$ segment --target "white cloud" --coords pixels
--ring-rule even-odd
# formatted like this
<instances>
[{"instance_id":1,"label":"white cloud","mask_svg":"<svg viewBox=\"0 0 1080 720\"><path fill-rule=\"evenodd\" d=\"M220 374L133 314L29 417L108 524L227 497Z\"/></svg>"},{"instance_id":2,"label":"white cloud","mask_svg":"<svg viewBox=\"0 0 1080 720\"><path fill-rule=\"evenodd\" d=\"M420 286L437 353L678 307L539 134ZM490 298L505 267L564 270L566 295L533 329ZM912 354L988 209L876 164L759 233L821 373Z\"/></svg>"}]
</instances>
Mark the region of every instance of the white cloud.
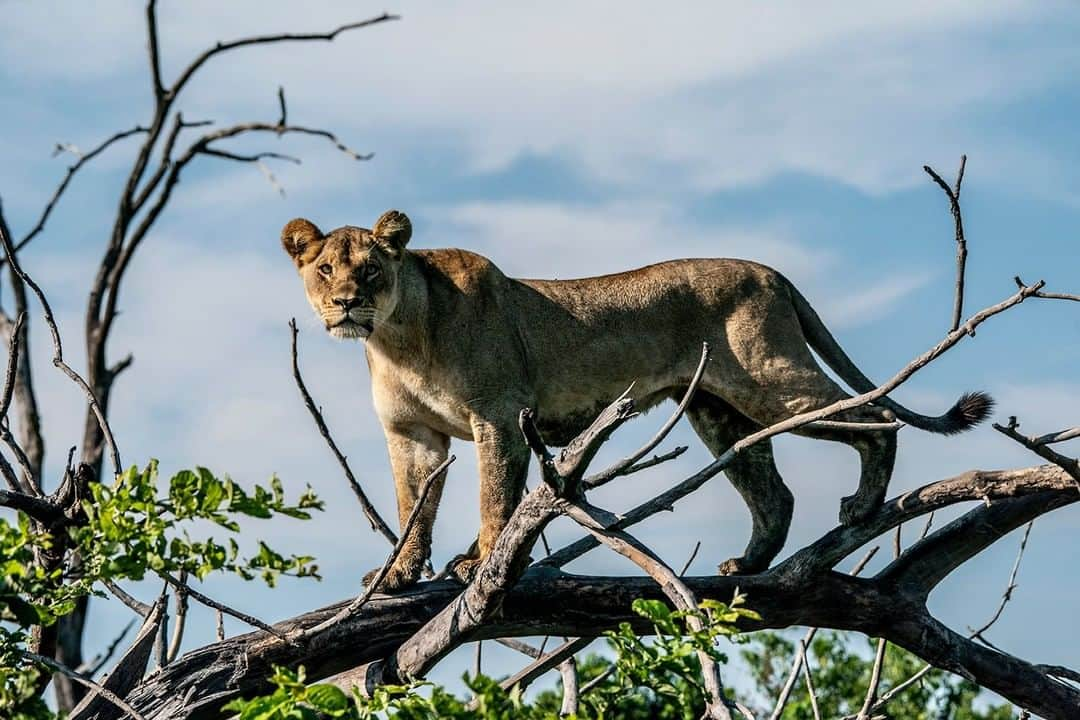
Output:
<instances>
[{"instance_id":1,"label":"white cloud","mask_svg":"<svg viewBox=\"0 0 1080 720\"><path fill-rule=\"evenodd\" d=\"M1022 139L973 140L980 110L1022 98L1055 82L1080 60L1072 46L1018 46L993 41L996 36L1049 21L1064 25L1077 19L1067 6L1000 0L976 5L954 0L852 6L847 2L683 5L660 12L647 6L612 8L600 2L530 5L404 4L402 21L341 36L335 43L248 49L213 60L185 103L191 117L207 114L225 122L230 112L277 114L273 95L279 81L287 87L294 120L314 118L365 139L407 135L411 146L424 143L435 131L456 139L473 170L499 168L526 152L559 154L581 165L594 177L622 186L669 185L672 192L724 188L759 181L785 171L808 172L877 192L919 181L919 166L928 158L955 157L962 149L985 156L1030 155ZM58 17L51 2L21 4L5 23L4 60L31 76L82 75L88 83L142 71L141 15L127 5L95 6L94 18L72 17L69 6ZM220 39L261 32L330 28L345 19L376 14L382 7L330 2L313 5L194 2L162 8L161 34L167 77L175 74L189 56ZM995 168L999 181L1018 171L1012 163Z\"/></svg>"},{"instance_id":2,"label":"white cloud","mask_svg":"<svg viewBox=\"0 0 1080 720\"><path fill-rule=\"evenodd\" d=\"M927 284L934 274L921 270L889 276L868 287L828 298L820 309L824 317L829 319L830 326L838 328L854 327L865 324L891 310L899 301Z\"/></svg>"}]
</instances>

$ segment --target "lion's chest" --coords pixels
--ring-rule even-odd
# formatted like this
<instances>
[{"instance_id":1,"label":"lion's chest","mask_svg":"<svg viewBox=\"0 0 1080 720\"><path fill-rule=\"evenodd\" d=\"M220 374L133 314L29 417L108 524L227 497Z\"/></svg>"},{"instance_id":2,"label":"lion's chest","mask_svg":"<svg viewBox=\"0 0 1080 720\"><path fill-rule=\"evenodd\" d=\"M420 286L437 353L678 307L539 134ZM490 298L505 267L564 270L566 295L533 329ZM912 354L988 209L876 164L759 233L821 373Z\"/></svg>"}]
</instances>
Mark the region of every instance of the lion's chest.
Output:
<instances>
[{"instance_id":1,"label":"lion's chest","mask_svg":"<svg viewBox=\"0 0 1080 720\"><path fill-rule=\"evenodd\" d=\"M421 425L456 438L472 440L471 414L467 403L458 389L433 373L423 374L411 368L397 364L380 363L377 358L369 358L372 375L372 387L375 409L384 427L406 427L412 425Z\"/></svg>"}]
</instances>

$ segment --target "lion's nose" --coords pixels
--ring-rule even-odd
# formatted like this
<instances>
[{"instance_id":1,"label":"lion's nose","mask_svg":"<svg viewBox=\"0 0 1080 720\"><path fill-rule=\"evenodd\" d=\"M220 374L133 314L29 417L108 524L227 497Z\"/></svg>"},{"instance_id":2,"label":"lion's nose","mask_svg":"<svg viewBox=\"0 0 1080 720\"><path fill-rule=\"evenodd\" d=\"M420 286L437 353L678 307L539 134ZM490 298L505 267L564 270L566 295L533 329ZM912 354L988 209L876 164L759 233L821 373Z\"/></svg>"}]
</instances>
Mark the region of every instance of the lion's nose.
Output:
<instances>
[{"instance_id":1,"label":"lion's nose","mask_svg":"<svg viewBox=\"0 0 1080 720\"><path fill-rule=\"evenodd\" d=\"M348 312L352 309L361 305L362 301L358 298L353 297L349 298L340 297L333 299L334 304L338 305L344 312Z\"/></svg>"}]
</instances>

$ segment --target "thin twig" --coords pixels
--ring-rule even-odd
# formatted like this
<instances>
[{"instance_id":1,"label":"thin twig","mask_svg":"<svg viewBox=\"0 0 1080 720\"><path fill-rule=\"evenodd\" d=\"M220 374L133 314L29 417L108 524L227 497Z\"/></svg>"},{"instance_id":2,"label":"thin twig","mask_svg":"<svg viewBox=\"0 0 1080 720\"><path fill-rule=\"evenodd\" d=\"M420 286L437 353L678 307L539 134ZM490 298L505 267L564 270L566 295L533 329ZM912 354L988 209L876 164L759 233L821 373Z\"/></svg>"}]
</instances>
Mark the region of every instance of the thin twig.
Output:
<instances>
[{"instance_id":1,"label":"thin twig","mask_svg":"<svg viewBox=\"0 0 1080 720\"><path fill-rule=\"evenodd\" d=\"M166 664L173 661L178 655L182 642L185 629L188 606L189 607L187 589L177 589L175 593L175 614L176 612L174 631L166 656ZM180 580L186 584L186 573L182 573Z\"/></svg>"},{"instance_id":2,"label":"thin twig","mask_svg":"<svg viewBox=\"0 0 1080 720\"><path fill-rule=\"evenodd\" d=\"M311 637L333 626L358 611L379 588L386 575L400 554L410 534L426 503L429 491L436 478L442 473L456 460L456 456L450 455L424 480L413 508L392 551L367 587L348 605L330 618L300 633L301 637Z\"/></svg>"},{"instance_id":3,"label":"thin twig","mask_svg":"<svg viewBox=\"0 0 1080 720\"><path fill-rule=\"evenodd\" d=\"M25 320L25 312L20 312L12 325L9 335L9 347L8 360L2 393L0 397L0 422L5 421L11 404L14 390L20 345L20 336Z\"/></svg>"},{"instance_id":4,"label":"thin twig","mask_svg":"<svg viewBox=\"0 0 1080 720\"><path fill-rule=\"evenodd\" d=\"M121 471L120 456L109 424L94 392L84 379L64 361L60 335L50 306L44 293L34 280L21 267L10 239L4 231L0 228L0 241L3 245L7 259L12 269L37 297L42 307L45 321L51 332L54 349L53 364L61 370L84 391L109 449L115 474L119 475Z\"/></svg>"},{"instance_id":5,"label":"thin twig","mask_svg":"<svg viewBox=\"0 0 1080 720\"><path fill-rule=\"evenodd\" d=\"M521 693L535 680L549 671L555 668L568 658L579 652L592 642L594 638L583 637L569 640L527 666L517 673L499 684L504 690L509 691L517 685Z\"/></svg>"},{"instance_id":6,"label":"thin twig","mask_svg":"<svg viewBox=\"0 0 1080 720\"><path fill-rule=\"evenodd\" d=\"M935 512L931 511L928 515L920 535L920 540L925 539L929 533L932 527L935 516Z\"/></svg>"},{"instance_id":7,"label":"thin twig","mask_svg":"<svg viewBox=\"0 0 1080 720\"><path fill-rule=\"evenodd\" d=\"M219 609L215 609L216 631L216 636L218 641L224 641L225 637L224 618L223 612Z\"/></svg>"},{"instance_id":8,"label":"thin twig","mask_svg":"<svg viewBox=\"0 0 1080 720\"><path fill-rule=\"evenodd\" d=\"M153 607L138 600L129 594L114 582L110 580L102 580L102 584L118 599L129 608L141 617L146 618Z\"/></svg>"},{"instance_id":9,"label":"thin twig","mask_svg":"<svg viewBox=\"0 0 1080 720\"><path fill-rule=\"evenodd\" d=\"M483 640L475 642L473 665L473 677L476 678L480 676L482 671L482 650Z\"/></svg>"},{"instance_id":10,"label":"thin twig","mask_svg":"<svg viewBox=\"0 0 1080 720\"><path fill-rule=\"evenodd\" d=\"M616 666L613 664L609 666L596 677L582 685L579 691L579 696L583 696L608 679L616 670Z\"/></svg>"},{"instance_id":11,"label":"thin twig","mask_svg":"<svg viewBox=\"0 0 1080 720\"><path fill-rule=\"evenodd\" d=\"M863 704L857 716L857 720L869 720L871 708L877 698L877 693L880 683L885 654L887 646L887 642L884 638L880 638L877 645L874 663L872 665L870 681Z\"/></svg>"},{"instance_id":12,"label":"thin twig","mask_svg":"<svg viewBox=\"0 0 1080 720\"><path fill-rule=\"evenodd\" d=\"M779 720L789 699L803 665L803 657L797 654L784 684L778 697L773 711L769 720ZM858 576L880 549L880 546L874 546L856 563L850 574L854 576ZM819 628L810 627L801 641L802 645L807 646L811 643Z\"/></svg>"},{"instance_id":13,"label":"thin twig","mask_svg":"<svg viewBox=\"0 0 1080 720\"><path fill-rule=\"evenodd\" d=\"M17 650L19 654L31 661L49 668L89 688L136 720L147 720L143 716L122 699L102 685L80 674L74 670L50 658L23 650Z\"/></svg>"},{"instance_id":14,"label":"thin twig","mask_svg":"<svg viewBox=\"0 0 1080 720\"><path fill-rule=\"evenodd\" d=\"M332 41L341 33L370 26L389 21L398 20L401 16L384 13L382 15L365 20L342 25L327 33L285 33L244 38L227 42L219 42L199 55L183 70L178 78L168 91L170 96L176 96L203 64L216 55L241 47L282 42L305 41Z\"/></svg>"},{"instance_id":15,"label":"thin twig","mask_svg":"<svg viewBox=\"0 0 1080 720\"><path fill-rule=\"evenodd\" d=\"M103 652L98 654L91 660L80 665L75 671L87 677L91 678L99 672L109 661L113 656L121 643L135 623L135 619L131 619L128 623L106 648Z\"/></svg>"},{"instance_id":16,"label":"thin twig","mask_svg":"<svg viewBox=\"0 0 1080 720\"><path fill-rule=\"evenodd\" d=\"M689 612L684 618L688 628L694 632L701 632L704 628L701 618L694 612L698 610L697 600L692 592L671 568L651 550L635 538L620 530L610 530L605 518L611 514L580 500L576 503L564 502L563 507L564 513L577 522L601 542L633 562L657 582L677 609ZM715 659L705 651L697 652L708 697L706 701L707 717L717 720L731 720L730 702L725 695L718 665Z\"/></svg>"},{"instance_id":17,"label":"thin twig","mask_svg":"<svg viewBox=\"0 0 1080 720\"><path fill-rule=\"evenodd\" d=\"M950 210L954 220L955 232L955 239L957 248L956 263L956 276L954 306L950 330L955 331L960 325L962 314L964 295L965 269L967 254L966 241L964 235L962 216L959 200L966 163L966 155L962 155L958 172L954 187L950 188L948 184L928 165L924 166L924 170L944 191L950 203Z\"/></svg>"},{"instance_id":18,"label":"thin twig","mask_svg":"<svg viewBox=\"0 0 1080 720\"><path fill-rule=\"evenodd\" d=\"M700 550L701 542L699 539L695 544L695 545L690 555L682 568L678 574L680 577L685 576L690 566Z\"/></svg>"},{"instance_id":19,"label":"thin twig","mask_svg":"<svg viewBox=\"0 0 1080 720\"><path fill-rule=\"evenodd\" d=\"M1026 527L1004 591L996 611L989 620L977 629L969 628L971 638L986 642L982 634L996 623L1002 614L1013 593L1017 586L1016 579L1034 522L1030 521Z\"/></svg>"},{"instance_id":20,"label":"thin twig","mask_svg":"<svg viewBox=\"0 0 1080 720\"><path fill-rule=\"evenodd\" d=\"M1019 443L1041 457L1059 466L1077 481L1077 486L1080 490L1080 459L1068 457L1049 448L1046 444L1018 433L1019 424L1014 416L1010 416L1007 425L993 424L994 429Z\"/></svg>"},{"instance_id":21,"label":"thin twig","mask_svg":"<svg viewBox=\"0 0 1080 720\"><path fill-rule=\"evenodd\" d=\"M650 459L641 461L625 469L620 475L627 476L645 470L676 458L682 455L688 450L688 446L678 446L671 451L660 455L655 455Z\"/></svg>"},{"instance_id":22,"label":"thin twig","mask_svg":"<svg viewBox=\"0 0 1080 720\"><path fill-rule=\"evenodd\" d=\"M287 123L287 109L283 86L279 86L278 91L278 97L280 112L278 123L279 126L284 127Z\"/></svg>"},{"instance_id":23,"label":"thin twig","mask_svg":"<svg viewBox=\"0 0 1080 720\"><path fill-rule=\"evenodd\" d=\"M700 360L681 401L675 410L665 423L647 443L630 455L618 461L604 470L583 480L583 487L588 488L598 487L623 474L662 442L682 417L691 402L702 379L711 352L708 343L703 343Z\"/></svg>"},{"instance_id":24,"label":"thin twig","mask_svg":"<svg viewBox=\"0 0 1080 720\"><path fill-rule=\"evenodd\" d=\"M149 132L148 128L141 126L137 126L131 129L118 132L108 138L89 151L78 155L78 160L68 168L65 176L47 203L36 223L26 235L13 246L16 251L20 250L24 247L43 231L53 210L70 183L73 176L87 163L116 142L134 135ZM0 258L0 268L6 262L6 258Z\"/></svg>"},{"instance_id":25,"label":"thin twig","mask_svg":"<svg viewBox=\"0 0 1080 720\"><path fill-rule=\"evenodd\" d=\"M257 618L219 602L203 594L165 572L159 572L158 575L177 590L181 590L200 603L237 619L251 626L264 631L288 643L290 640L286 635L272 626Z\"/></svg>"},{"instance_id":26,"label":"thin twig","mask_svg":"<svg viewBox=\"0 0 1080 720\"><path fill-rule=\"evenodd\" d=\"M526 655L534 659L541 657L544 652L527 643L514 638L499 638L495 641L504 646Z\"/></svg>"},{"instance_id":27,"label":"thin twig","mask_svg":"<svg viewBox=\"0 0 1080 720\"><path fill-rule=\"evenodd\" d=\"M151 71L154 97L156 102L160 102L161 98L165 91L162 80L156 12L156 0L148 0L146 11L147 17L147 26L149 61Z\"/></svg>"},{"instance_id":28,"label":"thin twig","mask_svg":"<svg viewBox=\"0 0 1080 720\"><path fill-rule=\"evenodd\" d=\"M1058 443L1077 438L1080 438L1080 426L1060 431L1043 435L1032 439L1034 443L1045 445Z\"/></svg>"},{"instance_id":29,"label":"thin twig","mask_svg":"<svg viewBox=\"0 0 1080 720\"><path fill-rule=\"evenodd\" d=\"M378 513L354 475L345 456L341 452L331 435L320 408L315 403L303 380L299 366L298 353L298 328L294 317L289 323L292 338L291 345L293 377L309 412L316 424L320 433L328 445L344 472L349 484L373 530L379 532L393 547L398 544L398 537Z\"/></svg>"},{"instance_id":30,"label":"thin twig","mask_svg":"<svg viewBox=\"0 0 1080 720\"><path fill-rule=\"evenodd\" d=\"M815 689L813 684L812 675L809 665L807 645L805 641L800 640L799 649L799 657L801 658L805 681L809 697L811 701L812 710L815 720L821 720Z\"/></svg>"}]
</instances>

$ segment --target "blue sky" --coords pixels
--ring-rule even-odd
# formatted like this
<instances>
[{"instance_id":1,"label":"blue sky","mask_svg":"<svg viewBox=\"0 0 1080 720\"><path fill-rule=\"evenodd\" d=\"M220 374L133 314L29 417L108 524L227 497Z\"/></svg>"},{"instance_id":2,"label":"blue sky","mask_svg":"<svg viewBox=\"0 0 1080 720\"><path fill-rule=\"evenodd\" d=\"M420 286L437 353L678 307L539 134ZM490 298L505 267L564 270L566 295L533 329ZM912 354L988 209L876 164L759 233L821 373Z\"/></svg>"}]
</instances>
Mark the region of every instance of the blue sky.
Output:
<instances>
[{"instance_id":1,"label":"blue sky","mask_svg":"<svg viewBox=\"0 0 1080 720\"><path fill-rule=\"evenodd\" d=\"M305 377L364 483L387 518L394 515L388 464L359 346L332 341L315 323L277 238L284 221L302 214L325 228L369 224L391 206L412 216L415 247L461 246L488 255L510 275L566 277L614 271L679 256L734 256L766 261L794 279L867 374L882 380L938 340L950 320L954 247L945 198L920 169L927 162L951 179L962 153L970 155L963 196L970 253L968 309L978 309L1011 293L1013 274L1076 293L1080 249L1080 141L1074 127L1080 107L1080 10L1070 2L1020 2L799 3L685 4L659 12L647 5L424 3L216 3L200 0L161 7L162 54L168 79L198 50L220 39L285 29L322 30L389 9L404 20L340 37L335 43L252 49L215 59L178 104L189 119L275 120L277 85L285 85L292 121L328 127L374 160L357 164L315 140L273 138L231 146L300 154L305 164L272 167L287 194L281 198L255 168L206 159L192 168L131 269L111 350L114 359L132 350L136 361L114 392L114 426L126 462L158 457L166 471L201 463L251 483L277 471L290 487L311 483L329 503L318 522L247 526L244 538L267 537L283 549L319 556L326 580L259 592L229 581L208 582L206 591L271 620L346 597L387 550L368 530L336 466L305 414L289 373L287 320L298 316ZM30 227L69 160L49 157L57 140L89 147L116 130L148 120L150 105L140 2L7 1L0 33L0 196L17 236ZM937 413L963 389L986 388L1032 432L1059 429L1080 421L1080 319L1075 306L1032 301L992 322L895 394L910 407ZM81 308L134 146L115 147L81 174L24 262L53 298L72 359L78 358ZM999 645L1036 661L1076 665L1080 628L1071 609L1080 587L1077 513L1069 508L1037 522L1014 601L991 635ZM692 569L703 574L742 548L749 531L748 513L726 481L717 479L675 514L641 525L640 536L678 565L699 538L705 544ZM789 551L834 525L840 497L856 486L856 456L846 448L787 438L778 441L779 463L798 500ZM1036 464L1034 459L986 427L949 440L904 430L893 492L970 469ZM955 574L932 597L933 608L958 630L990 616L1004 585L1018 538L1010 538ZM459 443L436 534L435 562L443 563L471 539L478 525L472 447ZM46 335L34 328L51 469L57 469L82 420L79 393L47 366ZM670 441L692 445L684 459L597 494L597 502L617 511L657 492L709 461L698 441L683 427ZM661 422L660 410L619 433L607 456L632 447ZM89 636L106 642L127 612L98 604ZM630 572L618 559L596 553L575 567L582 572ZM573 539L573 528L558 523L552 541Z\"/></svg>"}]
</instances>

